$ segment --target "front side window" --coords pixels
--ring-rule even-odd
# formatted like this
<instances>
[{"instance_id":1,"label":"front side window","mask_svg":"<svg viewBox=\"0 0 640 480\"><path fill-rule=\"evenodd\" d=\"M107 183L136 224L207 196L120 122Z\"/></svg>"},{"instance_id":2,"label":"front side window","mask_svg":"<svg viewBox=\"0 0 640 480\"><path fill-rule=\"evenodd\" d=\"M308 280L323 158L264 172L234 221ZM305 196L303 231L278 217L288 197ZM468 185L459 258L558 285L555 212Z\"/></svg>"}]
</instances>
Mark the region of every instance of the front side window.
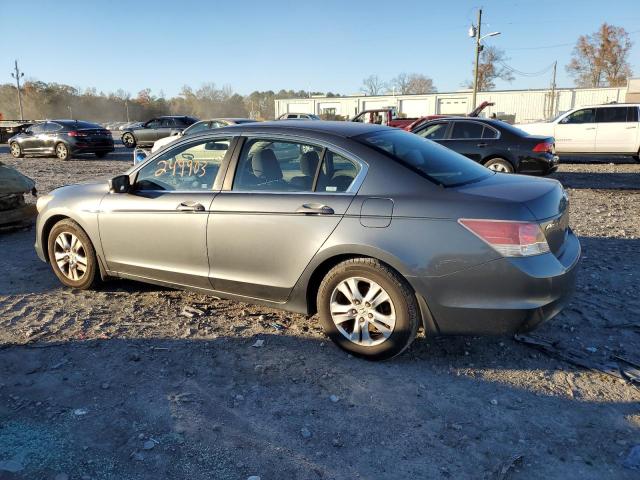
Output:
<instances>
[{"instance_id":1,"label":"front side window","mask_svg":"<svg viewBox=\"0 0 640 480\"><path fill-rule=\"evenodd\" d=\"M33 134L40 134L44 132L45 130L45 125L44 123L40 123L32 126L28 129L26 130L29 131Z\"/></svg>"},{"instance_id":2,"label":"front side window","mask_svg":"<svg viewBox=\"0 0 640 480\"><path fill-rule=\"evenodd\" d=\"M430 125L416 133L422 137L431 140L440 140L444 139L447 131L448 123L444 122Z\"/></svg>"},{"instance_id":3,"label":"front side window","mask_svg":"<svg viewBox=\"0 0 640 480\"><path fill-rule=\"evenodd\" d=\"M596 112L596 119L597 123L623 123L627 122L628 108L626 107L604 107L602 108L598 108Z\"/></svg>"},{"instance_id":4,"label":"front side window","mask_svg":"<svg viewBox=\"0 0 640 480\"><path fill-rule=\"evenodd\" d=\"M561 121L561 123L568 124L574 124L595 123L595 109L590 108L588 109L582 109L574 112Z\"/></svg>"},{"instance_id":5,"label":"front side window","mask_svg":"<svg viewBox=\"0 0 640 480\"><path fill-rule=\"evenodd\" d=\"M295 142L265 139L249 139L245 143L241 153L233 185L233 190L242 191L278 191L282 192L311 191L314 179L322 154L322 148L317 146Z\"/></svg>"},{"instance_id":6,"label":"front side window","mask_svg":"<svg viewBox=\"0 0 640 480\"><path fill-rule=\"evenodd\" d=\"M136 189L146 191L152 190L175 191L203 191L212 190L220 168L222 161L229 149L230 139L226 138L198 142L180 146L169 150L147 164L139 171L136 181Z\"/></svg>"},{"instance_id":7,"label":"front side window","mask_svg":"<svg viewBox=\"0 0 640 480\"><path fill-rule=\"evenodd\" d=\"M146 124L146 128L156 128L160 127L161 121L160 119L153 119Z\"/></svg>"},{"instance_id":8,"label":"front side window","mask_svg":"<svg viewBox=\"0 0 640 480\"><path fill-rule=\"evenodd\" d=\"M466 157L436 143L428 141L420 136L399 130L381 131L370 134L362 134L354 138L407 167L437 184L447 187L455 186L477 181L493 175L491 171Z\"/></svg>"},{"instance_id":9,"label":"front side window","mask_svg":"<svg viewBox=\"0 0 640 480\"><path fill-rule=\"evenodd\" d=\"M44 127L44 131L51 133L60 130L62 127L59 125L55 123L49 122L47 122Z\"/></svg>"},{"instance_id":10,"label":"front side window","mask_svg":"<svg viewBox=\"0 0 640 480\"><path fill-rule=\"evenodd\" d=\"M453 130L452 129L451 139L460 140L477 139L481 139L484 126L481 124L473 122L461 122L459 121L454 123Z\"/></svg>"}]
</instances>

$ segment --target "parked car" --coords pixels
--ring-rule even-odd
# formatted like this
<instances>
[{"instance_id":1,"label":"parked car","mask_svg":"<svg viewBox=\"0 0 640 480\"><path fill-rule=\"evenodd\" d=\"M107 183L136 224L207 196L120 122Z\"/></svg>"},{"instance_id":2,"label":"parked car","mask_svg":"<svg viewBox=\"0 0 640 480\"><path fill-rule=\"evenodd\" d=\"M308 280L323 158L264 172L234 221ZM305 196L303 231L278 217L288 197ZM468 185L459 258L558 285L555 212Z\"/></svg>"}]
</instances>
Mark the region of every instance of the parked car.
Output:
<instances>
[{"instance_id":1,"label":"parked car","mask_svg":"<svg viewBox=\"0 0 640 480\"><path fill-rule=\"evenodd\" d=\"M420 124L413 132L422 137L439 143L493 170L505 173L522 173L542 175L546 175L555 171L559 160L554 151L554 138L530 135L519 129L499 120L463 117L447 117Z\"/></svg>"},{"instance_id":2,"label":"parked car","mask_svg":"<svg viewBox=\"0 0 640 480\"><path fill-rule=\"evenodd\" d=\"M135 148L136 146L145 147L151 147L156 140L179 133L199 120L188 116L162 116L150 120L141 126L132 128L128 127L125 129L121 139L125 147L130 148Z\"/></svg>"},{"instance_id":3,"label":"parked car","mask_svg":"<svg viewBox=\"0 0 640 480\"><path fill-rule=\"evenodd\" d=\"M319 116L314 114L302 113L287 113L279 116L276 120L292 120L296 119L301 120L321 120Z\"/></svg>"},{"instance_id":4,"label":"parked car","mask_svg":"<svg viewBox=\"0 0 640 480\"><path fill-rule=\"evenodd\" d=\"M14 157L19 158L25 155L35 155L56 156L62 160L67 160L76 154L91 153L99 158L103 158L109 153L114 151L114 142L110 132L98 124L76 120L52 120L36 123L9 139L10 152Z\"/></svg>"},{"instance_id":5,"label":"parked car","mask_svg":"<svg viewBox=\"0 0 640 480\"><path fill-rule=\"evenodd\" d=\"M244 118L215 118L217 119L203 120L199 121L193 124L181 132L178 132L174 135L162 138L154 142L151 152L154 152L167 145L174 142L183 136L201 132L212 129L221 128L226 126L256 122L256 120Z\"/></svg>"},{"instance_id":6,"label":"parked car","mask_svg":"<svg viewBox=\"0 0 640 480\"><path fill-rule=\"evenodd\" d=\"M102 278L125 278L199 291L310 315L318 312L325 331L339 346L356 355L374 359L389 358L406 350L421 326L428 334L497 334L528 331L561 311L573 288L581 246L568 225L568 199L557 180L496 173L436 143L398 129L347 122L269 122L230 127L187 136L109 181L62 187L39 199L35 250L67 287L89 290Z\"/></svg>"},{"instance_id":7,"label":"parked car","mask_svg":"<svg viewBox=\"0 0 640 480\"><path fill-rule=\"evenodd\" d=\"M631 155L636 161L640 161L640 117L638 104L608 104L576 108L558 116L553 121L517 125L517 127L531 134L553 136L556 140L556 151L560 154Z\"/></svg>"}]
</instances>

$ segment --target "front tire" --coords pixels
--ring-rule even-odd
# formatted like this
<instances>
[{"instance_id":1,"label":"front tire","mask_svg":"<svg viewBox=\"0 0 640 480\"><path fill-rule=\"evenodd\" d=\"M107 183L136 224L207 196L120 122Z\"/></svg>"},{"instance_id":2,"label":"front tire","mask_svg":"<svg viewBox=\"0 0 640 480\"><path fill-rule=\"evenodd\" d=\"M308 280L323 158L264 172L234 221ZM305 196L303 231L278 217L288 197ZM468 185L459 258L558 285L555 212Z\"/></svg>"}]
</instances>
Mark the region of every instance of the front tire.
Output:
<instances>
[{"instance_id":1,"label":"front tire","mask_svg":"<svg viewBox=\"0 0 640 480\"><path fill-rule=\"evenodd\" d=\"M50 233L47 241L49 260L55 274L62 283L68 287L80 289L90 289L97 284L99 277L99 269L94 247L88 236L80 226L72 220L66 219L55 224Z\"/></svg>"},{"instance_id":2,"label":"front tire","mask_svg":"<svg viewBox=\"0 0 640 480\"><path fill-rule=\"evenodd\" d=\"M484 166L494 171L502 173L514 173L514 167L509 161L502 158L493 158L486 162Z\"/></svg>"},{"instance_id":3,"label":"front tire","mask_svg":"<svg viewBox=\"0 0 640 480\"><path fill-rule=\"evenodd\" d=\"M329 271L321 283L317 295L317 303L320 319L326 334L342 349L357 356L372 360L382 360L391 358L403 352L413 341L417 333L420 318L417 302L413 291L404 278L386 265L372 258L356 258L342 262Z\"/></svg>"},{"instance_id":4,"label":"front tire","mask_svg":"<svg viewBox=\"0 0 640 480\"><path fill-rule=\"evenodd\" d=\"M62 143L58 143L55 147L55 153L57 158L64 161L69 160L67 159L71 158L69 147L66 144Z\"/></svg>"},{"instance_id":5,"label":"front tire","mask_svg":"<svg viewBox=\"0 0 640 480\"><path fill-rule=\"evenodd\" d=\"M21 147L19 143L15 142L12 142L10 146L10 150L11 154L14 158L20 158L24 157L24 154Z\"/></svg>"},{"instance_id":6,"label":"front tire","mask_svg":"<svg viewBox=\"0 0 640 480\"><path fill-rule=\"evenodd\" d=\"M135 138L132 133L127 132L123 135L121 139L123 143L126 148L135 148L137 142L136 142Z\"/></svg>"}]
</instances>

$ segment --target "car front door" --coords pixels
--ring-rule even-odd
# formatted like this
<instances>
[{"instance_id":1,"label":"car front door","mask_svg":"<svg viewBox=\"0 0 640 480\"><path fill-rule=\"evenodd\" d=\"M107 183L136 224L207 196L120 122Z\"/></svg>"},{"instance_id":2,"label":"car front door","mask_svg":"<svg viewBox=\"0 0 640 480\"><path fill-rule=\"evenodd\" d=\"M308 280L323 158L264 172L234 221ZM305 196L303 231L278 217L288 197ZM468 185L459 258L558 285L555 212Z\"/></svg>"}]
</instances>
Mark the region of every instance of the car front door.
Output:
<instances>
[{"instance_id":1,"label":"car front door","mask_svg":"<svg viewBox=\"0 0 640 480\"><path fill-rule=\"evenodd\" d=\"M155 132L161 125L161 119L153 119L143 125L143 127L135 130L135 135L138 142L147 143L155 141Z\"/></svg>"},{"instance_id":2,"label":"car front door","mask_svg":"<svg viewBox=\"0 0 640 480\"><path fill-rule=\"evenodd\" d=\"M449 139L442 143L449 148L479 163L483 157L487 145L487 141L482 139L484 127L482 123L472 121L456 120L453 125Z\"/></svg>"},{"instance_id":3,"label":"car front door","mask_svg":"<svg viewBox=\"0 0 640 480\"><path fill-rule=\"evenodd\" d=\"M609 107L600 107L596 109L596 119L597 127L595 151L599 153L618 153L637 154L638 150L638 137L639 133L638 112L638 106L613 106Z\"/></svg>"},{"instance_id":4,"label":"car front door","mask_svg":"<svg viewBox=\"0 0 640 480\"><path fill-rule=\"evenodd\" d=\"M555 127L554 136L556 143L556 152L561 153L592 153L595 151L596 133L596 121L595 108L584 108L573 112L561 119Z\"/></svg>"},{"instance_id":5,"label":"car front door","mask_svg":"<svg viewBox=\"0 0 640 480\"><path fill-rule=\"evenodd\" d=\"M154 280L173 284L210 289L207 244L207 224L210 205L221 186L219 176L223 162L231 150L232 139L228 136L183 142L150 160L132 175L132 190L128 193L109 193L102 200L98 216L102 246L108 270L137 278Z\"/></svg>"},{"instance_id":6,"label":"car front door","mask_svg":"<svg viewBox=\"0 0 640 480\"><path fill-rule=\"evenodd\" d=\"M23 152L28 153L41 153L43 149L42 146L44 143L45 127L45 123L39 123L32 126L25 130L25 135L24 139L21 144Z\"/></svg>"},{"instance_id":7,"label":"car front door","mask_svg":"<svg viewBox=\"0 0 640 480\"><path fill-rule=\"evenodd\" d=\"M210 273L212 284L217 291L281 302L285 301L308 263L339 223L353 199L362 177L366 172L366 164L351 157L337 147L326 147L315 142L283 137L250 137L245 139L237 159L231 162L223 190L214 200L208 226Z\"/></svg>"}]
</instances>

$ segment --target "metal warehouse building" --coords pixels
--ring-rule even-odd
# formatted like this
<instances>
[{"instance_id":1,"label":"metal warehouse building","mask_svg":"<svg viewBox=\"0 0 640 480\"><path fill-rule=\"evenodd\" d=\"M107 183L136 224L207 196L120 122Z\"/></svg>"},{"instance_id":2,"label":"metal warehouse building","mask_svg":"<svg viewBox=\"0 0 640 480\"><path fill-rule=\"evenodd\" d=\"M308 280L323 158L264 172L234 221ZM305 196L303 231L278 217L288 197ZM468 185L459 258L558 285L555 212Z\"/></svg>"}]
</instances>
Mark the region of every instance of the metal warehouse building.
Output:
<instances>
[{"instance_id":1,"label":"metal warehouse building","mask_svg":"<svg viewBox=\"0 0 640 480\"><path fill-rule=\"evenodd\" d=\"M472 92L464 91L415 95L349 96L343 97L321 97L280 99L275 101L275 118L285 113L307 113L335 115L351 118L363 110L394 107L407 117L417 117L434 114L463 115L471 112ZM520 124L554 117L558 114L579 106L615 102L625 102L627 91L626 87L618 88L567 88L557 89L552 93L551 89L529 90L510 90L482 92L478 93L478 105L485 100L496 104L486 109L483 114L488 116L494 113L500 118L504 118Z\"/></svg>"}]
</instances>

